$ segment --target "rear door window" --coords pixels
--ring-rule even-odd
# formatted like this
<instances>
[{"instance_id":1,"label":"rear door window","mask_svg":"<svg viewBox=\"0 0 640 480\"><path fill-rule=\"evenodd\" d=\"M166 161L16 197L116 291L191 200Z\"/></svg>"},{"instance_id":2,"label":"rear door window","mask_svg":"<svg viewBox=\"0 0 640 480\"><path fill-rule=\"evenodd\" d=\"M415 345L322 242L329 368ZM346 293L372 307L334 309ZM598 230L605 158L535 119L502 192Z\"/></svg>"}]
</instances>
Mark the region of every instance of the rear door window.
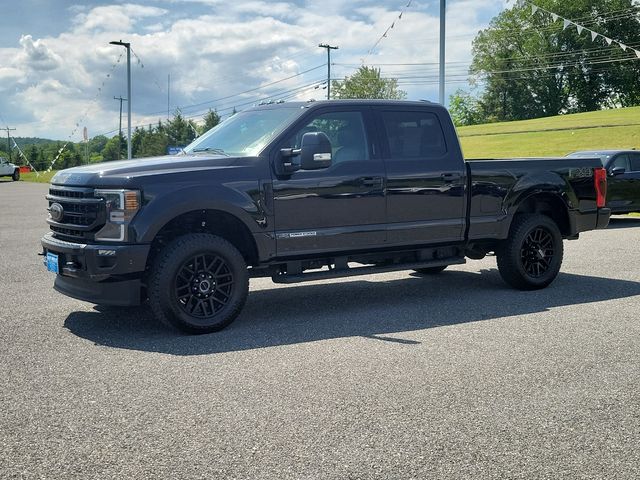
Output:
<instances>
[{"instance_id":1,"label":"rear door window","mask_svg":"<svg viewBox=\"0 0 640 480\"><path fill-rule=\"evenodd\" d=\"M441 157L448 152L442 127L437 116L431 112L415 111L382 111L381 115L388 141L390 155L391 159L408 160L415 160Z\"/></svg>"},{"instance_id":2,"label":"rear door window","mask_svg":"<svg viewBox=\"0 0 640 480\"><path fill-rule=\"evenodd\" d=\"M630 155L630 167L631 171L638 172L640 172L640 153L635 153Z\"/></svg>"}]
</instances>

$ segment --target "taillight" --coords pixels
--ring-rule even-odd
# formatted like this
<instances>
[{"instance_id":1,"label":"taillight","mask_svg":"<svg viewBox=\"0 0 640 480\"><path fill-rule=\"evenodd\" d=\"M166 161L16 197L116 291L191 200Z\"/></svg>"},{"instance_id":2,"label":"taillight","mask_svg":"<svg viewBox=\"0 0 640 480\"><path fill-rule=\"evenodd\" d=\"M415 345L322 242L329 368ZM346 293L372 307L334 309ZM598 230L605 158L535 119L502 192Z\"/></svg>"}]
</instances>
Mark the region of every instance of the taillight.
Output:
<instances>
[{"instance_id":1,"label":"taillight","mask_svg":"<svg viewBox=\"0 0 640 480\"><path fill-rule=\"evenodd\" d=\"M596 203L598 208L601 208L605 206L607 186L607 176L606 171L603 167L594 168L594 182L596 193Z\"/></svg>"}]
</instances>

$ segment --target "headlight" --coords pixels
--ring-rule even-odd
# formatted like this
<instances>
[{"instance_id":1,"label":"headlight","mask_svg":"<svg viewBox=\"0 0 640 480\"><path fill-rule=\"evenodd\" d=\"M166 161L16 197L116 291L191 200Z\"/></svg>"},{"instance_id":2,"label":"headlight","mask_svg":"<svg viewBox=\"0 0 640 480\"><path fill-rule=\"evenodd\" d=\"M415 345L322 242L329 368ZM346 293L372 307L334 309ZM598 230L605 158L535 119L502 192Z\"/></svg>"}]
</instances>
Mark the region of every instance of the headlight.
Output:
<instances>
[{"instance_id":1,"label":"headlight","mask_svg":"<svg viewBox=\"0 0 640 480\"><path fill-rule=\"evenodd\" d=\"M121 241L126 241L128 234L128 225L140 208L140 192L136 190L114 190L100 189L94 191L94 196L105 200L106 208L106 223L104 227L96 233L95 240Z\"/></svg>"}]
</instances>

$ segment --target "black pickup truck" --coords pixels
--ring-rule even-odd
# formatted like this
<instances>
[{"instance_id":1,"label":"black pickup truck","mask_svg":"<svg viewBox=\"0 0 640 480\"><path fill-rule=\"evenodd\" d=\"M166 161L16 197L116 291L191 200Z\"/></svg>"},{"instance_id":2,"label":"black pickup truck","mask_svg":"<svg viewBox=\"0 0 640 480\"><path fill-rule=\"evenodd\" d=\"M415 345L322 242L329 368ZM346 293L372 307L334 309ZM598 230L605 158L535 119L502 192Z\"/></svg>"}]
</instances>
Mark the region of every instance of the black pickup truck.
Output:
<instances>
[{"instance_id":1,"label":"black pickup truck","mask_svg":"<svg viewBox=\"0 0 640 480\"><path fill-rule=\"evenodd\" d=\"M607 175L599 160L561 158L464 161L455 130L446 108L429 102L345 101L269 104L238 113L197 139L181 155L97 164L61 171L53 177L48 197L50 232L42 238L46 268L56 273L54 288L63 294L97 304L136 305L146 301L159 321L192 333L212 332L227 326L239 314L248 295L249 277L271 277L274 282L287 283L406 269L428 274L495 252L502 279L517 289L536 289L548 286L559 272L563 256L563 239L577 239L580 232L608 226L610 211L604 207Z\"/></svg>"}]
</instances>

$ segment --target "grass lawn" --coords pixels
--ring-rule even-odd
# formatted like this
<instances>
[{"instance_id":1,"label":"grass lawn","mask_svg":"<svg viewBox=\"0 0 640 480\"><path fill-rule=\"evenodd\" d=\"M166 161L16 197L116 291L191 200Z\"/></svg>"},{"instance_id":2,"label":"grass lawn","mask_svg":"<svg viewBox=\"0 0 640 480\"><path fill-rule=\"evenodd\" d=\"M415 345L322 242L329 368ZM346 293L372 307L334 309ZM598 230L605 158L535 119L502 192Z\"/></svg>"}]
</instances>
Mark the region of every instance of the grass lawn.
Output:
<instances>
[{"instance_id":1,"label":"grass lawn","mask_svg":"<svg viewBox=\"0 0 640 480\"><path fill-rule=\"evenodd\" d=\"M562 156L575 150L640 148L640 106L622 109L618 109L559 116L514 122L508 122L462 127L458 130L464 153L466 158L492 158L546 156Z\"/></svg>"},{"instance_id":2,"label":"grass lawn","mask_svg":"<svg viewBox=\"0 0 640 480\"><path fill-rule=\"evenodd\" d=\"M35 172L23 173L21 175L21 180L24 181L42 183L49 183L51 179L57 172L57 170L54 170L50 172L41 172L37 176Z\"/></svg>"}]
</instances>

